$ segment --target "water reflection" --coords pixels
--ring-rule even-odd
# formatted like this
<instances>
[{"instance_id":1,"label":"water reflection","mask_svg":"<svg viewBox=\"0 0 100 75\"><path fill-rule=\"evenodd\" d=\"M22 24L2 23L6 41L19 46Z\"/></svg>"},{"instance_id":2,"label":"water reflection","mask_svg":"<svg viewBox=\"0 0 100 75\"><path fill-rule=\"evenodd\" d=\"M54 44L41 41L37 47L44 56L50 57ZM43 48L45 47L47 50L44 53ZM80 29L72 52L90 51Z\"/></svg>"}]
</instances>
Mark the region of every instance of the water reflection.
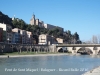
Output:
<instances>
[{"instance_id":1,"label":"water reflection","mask_svg":"<svg viewBox=\"0 0 100 75\"><path fill-rule=\"evenodd\" d=\"M8 58L10 59L6 58L0 58L0 71L1 75L19 75L17 74L22 75L42 75L40 74L45 75L62 75L60 74L67 75L65 74L70 75L80 75L85 72L85 68L87 70L89 70L95 67L100 65L99 61L100 62L99 58L100 60L100 56L96 56L84 55L86 56L82 55L70 55L72 56L66 55L62 55L64 56L42 56L28 57L24 57ZM18 70L19 69L27 69L25 68L32 69L36 69L37 67L38 71L34 72L28 71L15 71L15 72L13 71L9 72L5 71L5 67L6 68L10 69L9 68L15 69L14 68ZM49 72L45 71L41 71L40 72L41 68L46 69L54 69L57 71ZM59 71L59 69L63 69L61 70L67 69L67 71ZM79 71L81 70L83 69L83 71Z\"/></svg>"}]
</instances>

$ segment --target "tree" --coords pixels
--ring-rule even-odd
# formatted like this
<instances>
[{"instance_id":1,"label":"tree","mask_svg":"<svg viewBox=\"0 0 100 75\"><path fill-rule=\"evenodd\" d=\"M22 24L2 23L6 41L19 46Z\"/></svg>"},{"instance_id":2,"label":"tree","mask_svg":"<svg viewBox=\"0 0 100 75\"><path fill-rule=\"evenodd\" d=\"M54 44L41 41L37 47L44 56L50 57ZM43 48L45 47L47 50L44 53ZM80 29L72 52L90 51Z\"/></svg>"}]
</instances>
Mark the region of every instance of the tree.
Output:
<instances>
[{"instance_id":1,"label":"tree","mask_svg":"<svg viewBox=\"0 0 100 75\"><path fill-rule=\"evenodd\" d=\"M50 35L53 35L53 31L51 30L50 29L47 33Z\"/></svg>"},{"instance_id":2,"label":"tree","mask_svg":"<svg viewBox=\"0 0 100 75\"><path fill-rule=\"evenodd\" d=\"M93 35L92 38L92 42L93 44L97 44L98 42L97 36Z\"/></svg>"},{"instance_id":3,"label":"tree","mask_svg":"<svg viewBox=\"0 0 100 75\"><path fill-rule=\"evenodd\" d=\"M97 36L98 42L99 45L100 43L100 35Z\"/></svg>"},{"instance_id":4,"label":"tree","mask_svg":"<svg viewBox=\"0 0 100 75\"><path fill-rule=\"evenodd\" d=\"M17 27L15 28L25 29L26 25L26 23L21 19L15 18L12 22L14 28Z\"/></svg>"},{"instance_id":5,"label":"tree","mask_svg":"<svg viewBox=\"0 0 100 75\"><path fill-rule=\"evenodd\" d=\"M89 41L85 41L86 44L92 44L91 40L87 40Z\"/></svg>"},{"instance_id":6,"label":"tree","mask_svg":"<svg viewBox=\"0 0 100 75\"><path fill-rule=\"evenodd\" d=\"M8 17L8 15L3 14L0 10L0 23L4 23L7 24L12 25L12 19Z\"/></svg>"},{"instance_id":7,"label":"tree","mask_svg":"<svg viewBox=\"0 0 100 75\"><path fill-rule=\"evenodd\" d=\"M74 37L76 41L79 40L79 36L76 31L74 34Z\"/></svg>"},{"instance_id":8,"label":"tree","mask_svg":"<svg viewBox=\"0 0 100 75\"><path fill-rule=\"evenodd\" d=\"M70 35L71 35L71 31L69 30L66 32Z\"/></svg>"}]
</instances>

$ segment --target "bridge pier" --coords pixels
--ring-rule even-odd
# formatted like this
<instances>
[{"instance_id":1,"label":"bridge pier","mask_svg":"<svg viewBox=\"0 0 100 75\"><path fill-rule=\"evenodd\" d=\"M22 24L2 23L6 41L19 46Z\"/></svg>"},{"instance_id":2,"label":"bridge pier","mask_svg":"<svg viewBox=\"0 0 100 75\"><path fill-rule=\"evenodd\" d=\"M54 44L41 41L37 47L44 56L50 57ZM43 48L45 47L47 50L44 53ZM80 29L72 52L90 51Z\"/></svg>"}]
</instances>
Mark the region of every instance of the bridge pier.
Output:
<instances>
[{"instance_id":1,"label":"bridge pier","mask_svg":"<svg viewBox=\"0 0 100 75\"><path fill-rule=\"evenodd\" d=\"M30 48L30 52L32 52L32 48Z\"/></svg>"},{"instance_id":2,"label":"bridge pier","mask_svg":"<svg viewBox=\"0 0 100 75\"><path fill-rule=\"evenodd\" d=\"M71 52L73 55L74 52L73 47L67 47L68 52Z\"/></svg>"}]
</instances>

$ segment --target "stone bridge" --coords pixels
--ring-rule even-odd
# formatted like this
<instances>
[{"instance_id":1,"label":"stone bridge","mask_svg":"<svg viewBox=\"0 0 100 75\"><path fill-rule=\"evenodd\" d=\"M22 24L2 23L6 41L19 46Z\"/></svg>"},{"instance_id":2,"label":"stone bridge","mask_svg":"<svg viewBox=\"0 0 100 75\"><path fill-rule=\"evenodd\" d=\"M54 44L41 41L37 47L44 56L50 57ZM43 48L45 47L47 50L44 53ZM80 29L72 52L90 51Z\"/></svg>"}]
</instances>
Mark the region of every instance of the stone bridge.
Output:
<instances>
[{"instance_id":1,"label":"stone bridge","mask_svg":"<svg viewBox=\"0 0 100 75\"><path fill-rule=\"evenodd\" d=\"M81 48L85 48L86 50L86 48L91 50L92 54L93 54L97 55L100 51L100 44L58 44L60 45L56 45L56 50L58 53L58 50L64 47L66 47L67 50L72 53L77 53Z\"/></svg>"},{"instance_id":2,"label":"stone bridge","mask_svg":"<svg viewBox=\"0 0 100 75\"><path fill-rule=\"evenodd\" d=\"M96 55L100 53L100 44L66 44L52 45L40 45L26 44L3 44L5 43L1 44L0 42L0 53L7 52L14 52L14 50L17 50L20 54L22 51L33 52L31 51L36 52L42 52L40 51L45 52L55 52L56 53L57 52L62 48L66 47L66 49L69 53L70 52L74 54L79 52L78 51L82 48L89 48L87 49L91 50L92 54L95 54Z\"/></svg>"}]
</instances>

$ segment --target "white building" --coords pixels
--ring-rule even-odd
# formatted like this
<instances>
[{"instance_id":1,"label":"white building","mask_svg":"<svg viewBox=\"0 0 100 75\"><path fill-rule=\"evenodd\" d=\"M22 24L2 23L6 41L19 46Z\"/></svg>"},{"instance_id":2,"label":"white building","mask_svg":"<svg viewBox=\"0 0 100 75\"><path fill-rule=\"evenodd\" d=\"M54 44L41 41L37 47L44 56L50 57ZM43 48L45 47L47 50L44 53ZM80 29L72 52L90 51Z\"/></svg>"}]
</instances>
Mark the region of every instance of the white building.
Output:
<instances>
[{"instance_id":1,"label":"white building","mask_svg":"<svg viewBox=\"0 0 100 75\"><path fill-rule=\"evenodd\" d=\"M32 40L33 42L32 37L32 32L27 31L27 36L26 43L31 44L32 44Z\"/></svg>"},{"instance_id":2,"label":"white building","mask_svg":"<svg viewBox=\"0 0 100 75\"><path fill-rule=\"evenodd\" d=\"M14 28L13 30L12 28L13 36L13 43L18 43L27 44L31 44L32 42L32 33L28 31L19 29L18 28Z\"/></svg>"},{"instance_id":3,"label":"white building","mask_svg":"<svg viewBox=\"0 0 100 75\"><path fill-rule=\"evenodd\" d=\"M37 44L41 44L43 45L46 44L44 45L56 44L57 43L54 37L46 34L43 34L39 35L39 43Z\"/></svg>"},{"instance_id":4,"label":"white building","mask_svg":"<svg viewBox=\"0 0 100 75\"><path fill-rule=\"evenodd\" d=\"M3 28L3 42L10 43L12 42L12 27L10 25L6 24L4 24L0 23L0 28Z\"/></svg>"},{"instance_id":5,"label":"white building","mask_svg":"<svg viewBox=\"0 0 100 75\"><path fill-rule=\"evenodd\" d=\"M26 30L20 30L21 40L22 38L22 44L26 44L27 42L27 35Z\"/></svg>"},{"instance_id":6,"label":"white building","mask_svg":"<svg viewBox=\"0 0 100 75\"><path fill-rule=\"evenodd\" d=\"M42 28L44 27L44 22L43 21L39 21L39 27Z\"/></svg>"},{"instance_id":7,"label":"white building","mask_svg":"<svg viewBox=\"0 0 100 75\"><path fill-rule=\"evenodd\" d=\"M51 30L52 29L57 28L63 32L63 28L61 27L56 26L49 24L44 24L44 28Z\"/></svg>"},{"instance_id":8,"label":"white building","mask_svg":"<svg viewBox=\"0 0 100 75\"><path fill-rule=\"evenodd\" d=\"M63 39L59 38L56 38L57 42L61 44L63 43Z\"/></svg>"},{"instance_id":9,"label":"white building","mask_svg":"<svg viewBox=\"0 0 100 75\"><path fill-rule=\"evenodd\" d=\"M31 19L30 22L31 25L36 25L35 15L33 14Z\"/></svg>"}]
</instances>

